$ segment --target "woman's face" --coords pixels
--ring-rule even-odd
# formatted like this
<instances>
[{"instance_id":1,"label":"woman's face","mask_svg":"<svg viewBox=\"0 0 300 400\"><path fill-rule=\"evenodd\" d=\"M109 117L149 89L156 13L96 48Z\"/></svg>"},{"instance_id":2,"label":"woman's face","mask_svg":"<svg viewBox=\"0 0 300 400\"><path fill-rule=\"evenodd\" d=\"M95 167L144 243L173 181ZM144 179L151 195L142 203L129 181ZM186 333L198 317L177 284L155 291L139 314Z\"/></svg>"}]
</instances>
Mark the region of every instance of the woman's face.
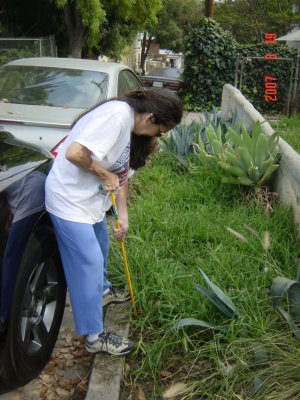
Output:
<instances>
[{"instance_id":1,"label":"woman's face","mask_svg":"<svg viewBox=\"0 0 300 400\"><path fill-rule=\"evenodd\" d=\"M172 129L172 126L170 126L162 124L156 124L155 122L155 118L152 113L146 113L142 114L136 113L135 112L134 127L133 133L138 136L140 136L161 137L163 133L165 133Z\"/></svg>"}]
</instances>

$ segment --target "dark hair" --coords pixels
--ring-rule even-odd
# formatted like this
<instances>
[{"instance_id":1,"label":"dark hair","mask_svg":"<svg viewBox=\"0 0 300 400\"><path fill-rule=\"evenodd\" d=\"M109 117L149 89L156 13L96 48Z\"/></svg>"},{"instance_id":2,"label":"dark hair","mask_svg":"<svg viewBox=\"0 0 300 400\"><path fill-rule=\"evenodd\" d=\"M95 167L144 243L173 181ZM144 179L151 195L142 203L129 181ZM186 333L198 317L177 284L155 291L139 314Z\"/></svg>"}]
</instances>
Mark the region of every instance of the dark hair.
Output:
<instances>
[{"instance_id":1,"label":"dark hair","mask_svg":"<svg viewBox=\"0 0 300 400\"><path fill-rule=\"evenodd\" d=\"M152 113L156 124L163 124L171 128L174 127L181 122L183 110L181 99L173 92L171 90L159 88L144 88L130 91L123 97L114 98L101 102L77 117L73 123L72 128L80 118L92 110L107 102L115 100L124 101L136 112L140 114L147 113ZM155 137L145 136L137 136L133 132L131 137L130 160L130 167L133 169L137 169L144 166L151 153L155 151L157 147L157 140Z\"/></svg>"},{"instance_id":2,"label":"dark hair","mask_svg":"<svg viewBox=\"0 0 300 400\"><path fill-rule=\"evenodd\" d=\"M163 124L171 128L180 123L182 116L182 103L179 97L173 92L167 89L155 88L149 88L147 89L140 89L132 91L126 94L124 98L118 99L126 102L138 113L152 113L156 124ZM138 136L133 133L131 139L130 162L130 167L133 169L137 169L144 166L151 153L153 153L157 148L157 140L155 137L143 136Z\"/></svg>"},{"instance_id":3,"label":"dark hair","mask_svg":"<svg viewBox=\"0 0 300 400\"><path fill-rule=\"evenodd\" d=\"M157 138L148 136L137 136L133 132L131 136L130 151L130 168L136 170L139 168L143 167L146 163L150 155L158 149Z\"/></svg>"},{"instance_id":4,"label":"dark hair","mask_svg":"<svg viewBox=\"0 0 300 400\"><path fill-rule=\"evenodd\" d=\"M182 103L179 97L173 92L171 90L159 88L149 88L147 89L140 89L132 91L125 95L125 97L120 99L127 102L137 113L152 113L155 119L155 123L162 124L173 127L180 123L183 111L182 108Z\"/></svg>"}]
</instances>

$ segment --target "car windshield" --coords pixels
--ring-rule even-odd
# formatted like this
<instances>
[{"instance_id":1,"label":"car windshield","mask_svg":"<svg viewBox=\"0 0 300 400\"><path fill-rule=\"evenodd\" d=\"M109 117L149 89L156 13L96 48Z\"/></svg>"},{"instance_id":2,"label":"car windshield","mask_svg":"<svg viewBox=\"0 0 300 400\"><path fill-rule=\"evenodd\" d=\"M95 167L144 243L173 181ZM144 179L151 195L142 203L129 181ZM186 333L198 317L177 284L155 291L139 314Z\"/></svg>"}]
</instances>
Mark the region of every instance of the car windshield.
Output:
<instances>
[{"instance_id":1,"label":"car windshield","mask_svg":"<svg viewBox=\"0 0 300 400\"><path fill-rule=\"evenodd\" d=\"M70 69L34 66L14 66L4 66L0 71L0 102L21 104L38 105L69 108L89 108L98 102L103 100L107 97L108 74L101 72L85 70Z\"/></svg>"}]
</instances>

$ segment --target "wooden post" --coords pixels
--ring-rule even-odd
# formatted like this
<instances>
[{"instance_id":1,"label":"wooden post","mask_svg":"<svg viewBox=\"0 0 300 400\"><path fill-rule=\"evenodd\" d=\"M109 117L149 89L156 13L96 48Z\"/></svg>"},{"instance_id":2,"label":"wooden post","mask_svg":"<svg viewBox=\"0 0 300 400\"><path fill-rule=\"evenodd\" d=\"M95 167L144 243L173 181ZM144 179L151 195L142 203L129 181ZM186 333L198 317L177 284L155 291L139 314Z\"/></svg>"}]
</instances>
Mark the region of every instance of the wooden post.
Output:
<instances>
[{"instance_id":1,"label":"wooden post","mask_svg":"<svg viewBox=\"0 0 300 400\"><path fill-rule=\"evenodd\" d=\"M214 4L213 0L205 0L205 17L210 18L212 19L213 17L213 2Z\"/></svg>"}]
</instances>

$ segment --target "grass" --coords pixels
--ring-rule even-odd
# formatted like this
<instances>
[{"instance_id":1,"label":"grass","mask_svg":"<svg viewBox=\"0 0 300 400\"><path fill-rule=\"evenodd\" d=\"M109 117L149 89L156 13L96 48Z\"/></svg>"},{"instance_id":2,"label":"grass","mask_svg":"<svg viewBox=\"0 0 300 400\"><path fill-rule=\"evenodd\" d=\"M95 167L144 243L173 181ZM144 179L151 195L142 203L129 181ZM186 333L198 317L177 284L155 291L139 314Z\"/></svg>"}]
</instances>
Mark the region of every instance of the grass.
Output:
<instances>
[{"instance_id":1,"label":"grass","mask_svg":"<svg viewBox=\"0 0 300 400\"><path fill-rule=\"evenodd\" d=\"M205 400L261 399L262 391L266 400L298 399L300 382L298 371L300 366L300 343L292 336L288 326L272 308L270 289L273 279L280 275L295 279L298 266L299 244L291 210L279 203L273 204L273 213L267 217L264 206L253 196L248 196L238 187L220 184L220 178L213 169L200 169L191 173L181 169L163 153L159 153L154 158L151 166L140 171L133 177L130 195L130 233L126 241L126 248L139 314L131 322L131 335L138 343L138 350L127 359L127 376L124 380L121 400L146 398L152 400L167 398ZM228 295L241 313L241 319L231 319L219 313L215 306L196 290L195 284L206 286L199 272L199 266L206 275ZM167 331L177 320L192 317L226 328L226 333L189 327L170 333ZM118 243L113 241L110 258L112 281L119 284L125 281ZM175 383L184 383L177 397L163 397L163 393L170 387L176 392ZM236 230L246 238L245 243L229 233L226 227ZM258 349L262 349L267 358L264 362L257 362ZM264 238L269 236L271 240L269 246Z\"/></svg>"},{"instance_id":2,"label":"grass","mask_svg":"<svg viewBox=\"0 0 300 400\"><path fill-rule=\"evenodd\" d=\"M298 152L300 153L300 114L295 114L295 115L289 118L290 117L285 116L281 118L279 122L277 122L271 123L273 129L277 131L282 138L283 139L289 144Z\"/></svg>"}]
</instances>

